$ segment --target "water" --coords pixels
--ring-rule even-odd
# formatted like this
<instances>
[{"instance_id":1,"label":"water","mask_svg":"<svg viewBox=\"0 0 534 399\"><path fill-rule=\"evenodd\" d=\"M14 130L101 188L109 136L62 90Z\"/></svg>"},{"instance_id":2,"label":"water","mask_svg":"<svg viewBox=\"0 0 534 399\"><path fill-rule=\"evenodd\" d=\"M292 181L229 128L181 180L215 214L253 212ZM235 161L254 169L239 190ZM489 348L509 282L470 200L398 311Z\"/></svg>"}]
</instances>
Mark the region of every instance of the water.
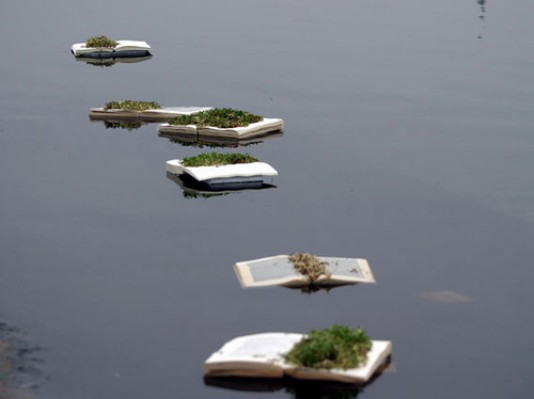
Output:
<instances>
[{"instance_id":1,"label":"water","mask_svg":"<svg viewBox=\"0 0 534 399\"><path fill-rule=\"evenodd\" d=\"M38 398L311 397L304 386L272 385L268 394L256 383L249 392L204 383L201 365L210 353L235 336L266 331L302 332L339 323L364 326L373 337L394 341L393 369L352 397L390 397L402 392L411 397L447 397L523 398L529 396L534 334L532 277L534 214L532 97L534 91L532 1L516 0L505 2L392 0L316 2L302 1L199 1L181 4L172 1L79 3L60 0L43 3L23 0L0 6L0 43L4 52L0 66L0 320L25 332L40 349L40 384L29 393ZM198 154L205 149L184 147L157 136L155 124L133 130L108 129L87 119L88 109L122 97L155 100L169 106L211 105L236 107L286 120L285 135L243 149L277 168L276 188L205 198L185 198L180 187L165 175L165 160ZM378 283L306 295L283 288L241 290L231 266L237 261L305 250L323 256L367 257ZM98 67L76 62L69 52L70 45L97 34L148 41L154 49L154 58L140 63Z\"/></svg>"}]
</instances>

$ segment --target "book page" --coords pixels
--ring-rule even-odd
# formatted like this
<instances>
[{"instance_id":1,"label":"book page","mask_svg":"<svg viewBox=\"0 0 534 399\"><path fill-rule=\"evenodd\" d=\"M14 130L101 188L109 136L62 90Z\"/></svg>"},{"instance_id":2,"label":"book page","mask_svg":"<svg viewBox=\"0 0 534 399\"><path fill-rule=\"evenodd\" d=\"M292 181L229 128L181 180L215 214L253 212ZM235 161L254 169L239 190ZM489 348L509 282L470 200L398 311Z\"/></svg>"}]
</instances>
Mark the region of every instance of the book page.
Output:
<instances>
[{"instance_id":1,"label":"book page","mask_svg":"<svg viewBox=\"0 0 534 399\"><path fill-rule=\"evenodd\" d=\"M297 342L303 337L299 334L283 333L267 333L245 336L236 338L228 342L219 350L211 355L204 363L204 368L206 376L226 376L259 377L280 377L283 375L284 363L281 355L288 352L293 346Z\"/></svg>"},{"instance_id":2,"label":"book page","mask_svg":"<svg viewBox=\"0 0 534 399\"><path fill-rule=\"evenodd\" d=\"M277 285L296 286L294 287L309 285L307 277L299 273L289 259L288 255L279 255L276 256L241 262L236 263L234 269L240 282L243 287L256 287ZM317 257L321 260L327 262L326 269L329 274L319 278L315 283L319 285L335 285L351 283L371 283L375 282L373 275L366 260L358 258L347 258Z\"/></svg>"},{"instance_id":3,"label":"book page","mask_svg":"<svg viewBox=\"0 0 534 399\"><path fill-rule=\"evenodd\" d=\"M293 265L289 260L287 255L276 256L241 262L236 263L234 269L241 284L245 287L256 287L274 285L282 285L287 283L300 281L306 285L306 278L296 271Z\"/></svg>"},{"instance_id":4,"label":"book page","mask_svg":"<svg viewBox=\"0 0 534 399\"><path fill-rule=\"evenodd\" d=\"M271 362L279 360L281 355L288 352L293 346L297 342L302 338L302 334L282 333L263 333L235 338L227 343L218 351L211 355L207 362L240 361L247 360Z\"/></svg>"}]
</instances>

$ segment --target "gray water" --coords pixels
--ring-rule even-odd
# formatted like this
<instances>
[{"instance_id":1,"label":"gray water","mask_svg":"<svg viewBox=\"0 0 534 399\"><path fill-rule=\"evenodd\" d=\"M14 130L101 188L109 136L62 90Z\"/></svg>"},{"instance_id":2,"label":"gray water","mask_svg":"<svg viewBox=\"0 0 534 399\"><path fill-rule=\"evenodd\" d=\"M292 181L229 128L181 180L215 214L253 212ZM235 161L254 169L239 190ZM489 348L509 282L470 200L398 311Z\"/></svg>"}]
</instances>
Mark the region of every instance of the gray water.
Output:
<instances>
[{"instance_id":1,"label":"gray water","mask_svg":"<svg viewBox=\"0 0 534 399\"><path fill-rule=\"evenodd\" d=\"M526 0L494 1L363 0L322 2L297 0L159 1L20 1L0 4L0 320L25 334L39 349L41 369L28 390L33 397L49 399L316 397L303 388L248 386L249 391L204 383L202 362L226 341L236 336L267 331L303 332L337 323L364 326L373 337L393 341L392 367L357 395L363 398L525 398L531 396L533 316L534 202L534 121L532 107L534 96L534 2ZM201 105L239 108L285 120L284 135L241 149L273 165L279 172L274 188L207 198L185 198L182 189L165 175L165 161L199 153L207 149L182 146L159 136L153 123L136 130L109 129L88 119L88 109L121 98L156 100L167 106ZM309 295L283 288L242 290L232 270L234 262L303 250L324 256L367 257L378 284L345 287ZM143 62L100 67L74 61L69 46L99 33L119 39L146 40L154 49L154 58Z\"/></svg>"}]
</instances>

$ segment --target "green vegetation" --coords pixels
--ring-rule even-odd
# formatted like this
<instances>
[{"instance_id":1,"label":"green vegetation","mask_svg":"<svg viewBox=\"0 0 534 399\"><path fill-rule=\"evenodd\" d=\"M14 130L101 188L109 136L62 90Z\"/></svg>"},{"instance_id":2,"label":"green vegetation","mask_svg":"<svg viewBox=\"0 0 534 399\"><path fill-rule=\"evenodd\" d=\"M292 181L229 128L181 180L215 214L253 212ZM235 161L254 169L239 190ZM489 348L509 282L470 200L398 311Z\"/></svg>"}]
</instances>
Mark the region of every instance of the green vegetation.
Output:
<instances>
[{"instance_id":1,"label":"green vegetation","mask_svg":"<svg viewBox=\"0 0 534 399\"><path fill-rule=\"evenodd\" d=\"M187 167L204 166L217 166L233 164L248 163L257 162L257 159L248 154L236 153L219 153L213 152L211 153L204 153L197 156L191 157L187 157L182 160L182 164Z\"/></svg>"},{"instance_id":2,"label":"green vegetation","mask_svg":"<svg viewBox=\"0 0 534 399\"><path fill-rule=\"evenodd\" d=\"M228 193L199 193L188 191L183 191L183 197L187 199L203 198L206 199L228 195Z\"/></svg>"},{"instance_id":3,"label":"green vegetation","mask_svg":"<svg viewBox=\"0 0 534 399\"><path fill-rule=\"evenodd\" d=\"M372 346L372 341L365 331L360 327L354 329L347 326L339 325L333 325L332 327L322 330L312 330L309 335L296 344L288 353L283 356L286 361L301 367L318 368L327 368L325 369L338 368L345 369L356 368L365 365L367 358L367 354Z\"/></svg>"},{"instance_id":4,"label":"green vegetation","mask_svg":"<svg viewBox=\"0 0 534 399\"><path fill-rule=\"evenodd\" d=\"M104 110L115 109L120 109L138 111L143 111L149 109L159 109L163 107L159 103L152 101L152 102L132 100L122 100L120 101L112 101L105 104Z\"/></svg>"},{"instance_id":5,"label":"green vegetation","mask_svg":"<svg viewBox=\"0 0 534 399\"><path fill-rule=\"evenodd\" d=\"M94 36L88 39L85 44L86 47L96 48L103 47L109 47L113 48L117 46L118 44L117 42L103 35L99 36Z\"/></svg>"},{"instance_id":6,"label":"green vegetation","mask_svg":"<svg viewBox=\"0 0 534 399\"><path fill-rule=\"evenodd\" d=\"M168 124L175 125L187 125L208 126L223 128L245 127L252 123L261 121L264 117L244 111L227 108L217 108L210 110L201 112L190 115L186 115L178 116L170 120Z\"/></svg>"},{"instance_id":7,"label":"green vegetation","mask_svg":"<svg viewBox=\"0 0 534 399\"><path fill-rule=\"evenodd\" d=\"M308 253L295 253L289 256L289 260L293 265L296 270L301 274L307 277L310 284L311 284L318 280L319 277L324 276L329 277L330 275L326 268L329 264L326 262L321 260L315 256Z\"/></svg>"}]
</instances>

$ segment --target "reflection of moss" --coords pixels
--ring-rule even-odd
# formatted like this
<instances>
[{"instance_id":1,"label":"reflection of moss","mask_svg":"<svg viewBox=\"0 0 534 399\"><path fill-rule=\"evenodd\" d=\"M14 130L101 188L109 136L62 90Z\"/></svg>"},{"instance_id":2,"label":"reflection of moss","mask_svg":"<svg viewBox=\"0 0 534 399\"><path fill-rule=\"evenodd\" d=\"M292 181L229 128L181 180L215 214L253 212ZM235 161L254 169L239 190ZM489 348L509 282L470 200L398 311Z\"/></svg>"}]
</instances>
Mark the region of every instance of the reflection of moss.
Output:
<instances>
[{"instance_id":1,"label":"reflection of moss","mask_svg":"<svg viewBox=\"0 0 534 399\"><path fill-rule=\"evenodd\" d=\"M125 129L129 131L136 130L143 126L143 123L139 121L104 121L105 128L108 129Z\"/></svg>"},{"instance_id":2,"label":"reflection of moss","mask_svg":"<svg viewBox=\"0 0 534 399\"><path fill-rule=\"evenodd\" d=\"M360 386L356 386L345 384L330 384L323 382L318 382L308 381L302 382L294 382L284 389L290 394L292 398L297 399L353 399L358 397L358 396L363 390Z\"/></svg>"},{"instance_id":3,"label":"reflection of moss","mask_svg":"<svg viewBox=\"0 0 534 399\"><path fill-rule=\"evenodd\" d=\"M205 111L189 115L183 115L172 118L168 123L172 125L186 125L209 126L224 128L230 128L248 126L249 124L261 121L264 117L244 111L227 108L216 108L214 109Z\"/></svg>"},{"instance_id":4,"label":"reflection of moss","mask_svg":"<svg viewBox=\"0 0 534 399\"><path fill-rule=\"evenodd\" d=\"M329 277L330 273L326 271L327 262L321 260L315 256L308 253L295 253L289 256L289 260L293 265L296 270L301 274L307 277L309 283L313 283L319 279L319 277L324 276Z\"/></svg>"},{"instance_id":5,"label":"reflection of moss","mask_svg":"<svg viewBox=\"0 0 534 399\"><path fill-rule=\"evenodd\" d=\"M183 197L187 199L204 198L204 199L228 195L228 193L215 193L217 192L211 193L200 193L189 191L185 191L184 189L183 193Z\"/></svg>"},{"instance_id":6,"label":"reflection of moss","mask_svg":"<svg viewBox=\"0 0 534 399\"><path fill-rule=\"evenodd\" d=\"M354 329L347 326L339 325L333 325L332 327L321 330L313 330L304 338L293 347L288 353L284 355L284 359L293 364L303 367L332 369L333 368L350 369L365 365L367 358L367 354L372 346L372 341L365 331L360 327Z\"/></svg>"},{"instance_id":7,"label":"reflection of moss","mask_svg":"<svg viewBox=\"0 0 534 399\"><path fill-rule=\"evenodd\" d=\"M94 61L87 61L86 63L91 65L103 67L110 67L114 65L116 63L113 61L104 62Z\"/></svg>"},{"instance_id":8,"label":"reflection of moss","mask_svg":"<svg viewBox=\"0 0 534 399\"><path fill-rule=\"evenodd\" d=\"M160 104L156 102L152 101L124 100L114 101L109 102L104 105L104 110L114 109L118 109L138 111L143 111L149 109L158 109L162 108Z\"/></svg>"},{"instance_id":9,"label":"reflection of moss","mask_svg":"<svg viewBox=\"0 0 534 399\"><path fill-rule=\"evenodd\" d=\"M182 164L187 167L204 166L219 166L223 165L236 164L257 162L258 160L248 154L236 153L221 153L213 152L211 153L204 153L197 156L191 157L187 157L182 160Z\"/></svg>"},{"instance_id":10,"label":"reflection of moss","mask_svg":"<svg viewBox=\"0 0 534 399\"><path fill-rule=\"evenodd\" d=\"M90 37L86 42L84 46L92 48L109 47L113 48L117 46L118 44L117 42L103 35L99 36Z\"/></svg>"},{"instance_id":11,"label":"reflection of moss","mask_svg":"<svg viewBox=\"0 0 534 399\"><path fill-rule=\"evenodd\" d=\"M245 147L255 145L261 143L261 141L252 142L246 143L241 143L236 141L232 141L216 143L208 143L200 141L190 141L182 140L174 138L168 139L173 143L179 144L184 147L207 148L230 148Z\"/></svg>"}]
</instances>

